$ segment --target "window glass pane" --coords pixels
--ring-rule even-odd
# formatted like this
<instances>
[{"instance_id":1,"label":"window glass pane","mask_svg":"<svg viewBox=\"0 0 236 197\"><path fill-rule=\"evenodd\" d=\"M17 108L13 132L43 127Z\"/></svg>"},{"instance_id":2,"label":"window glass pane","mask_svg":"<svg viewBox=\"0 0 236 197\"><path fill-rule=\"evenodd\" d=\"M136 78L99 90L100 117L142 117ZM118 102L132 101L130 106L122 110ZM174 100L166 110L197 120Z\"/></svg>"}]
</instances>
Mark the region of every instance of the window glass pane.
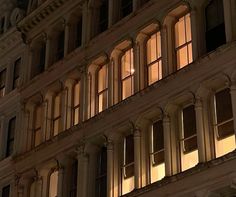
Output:
<instances>
[{"instance_id":1,"label":"window glass pane","mask_svg":"<svg viewBox=\"0 0 236 197\"><path fill-rule=\"evenodd\" d=\"M186 43L185 30L185 18L183 17L181 17L177 23L175 25L175 33L176 47L178 47Z\"/></svg>"},{"instance_id":2,"label":"window glass pane","mask_svg":"<svg viewBox=\"0 0 236 197\"><path fill-rule=\"evenodd\" d=\"M132 12L133 8L133 1L131 0L121 0L121 17L124 17L128 15Z\"/></svg>"},{"instance_id":3,"label":"window glass pane","mask_svg":"<svg viewBox=\"0 0 236 197\"><path fill-rule=\"evenodd\" d=\"M54 118L55 118L59 116L60 116L60 95L57 95L54 99Z\"/></svg>"},{"instance_id":4,"label":"window glass pane","mask_svg":"<svg viewBox=\"0 0 236 197\"><path fill-rule=\"evenodd\" d=\"M134 144L133 135L129 135L125 137L125 165L129 164L134 162Z\"/></svg>"},{"instance_id":5,"label":"window glass pane","mask_svg":"<svg viewBox=\"0 0 236 197\"><path fill-rule=\"evenodd\" d=\"M122 79L123 79L132 74L133 74L134 70L133 69L133 49L129 49L131 50L126 51L124 55L122 56L121 61L121 71Z\"/></svg>"},{"instance_id":6,"label":"window glass pane","mask_svg":"<svg viewBox=\"0 0 236 197\"><path fill-rule=\"evenodd\" d=\"M188 63L189 65L192 61L193 63L193 60L192 53L193 55L192 50L192 43L189 43L188 46Z\"/></svg>"},{"instance_id":7,"label":"window glass pane","mask_svg":"<svg viewBox=\"0 0 236 197\"><path fill-rule=\"evenodd\" d=\"M100 112L106 109L107 108L108 98L108 92L106 91L100 94L99 95L99 112Z\"/></svg>"},{"instance_id":8,"label":"window glass pane","mask_svg":"<svg viewBox=\"0 0 236 197\"><path fill-rule=\"evenodd\" d=\"M79 116L80 108L75 108L74 111L74 125L78 124L79 122Z\"/></svg>"},{"instance_id":9,"label":"window glass pane","mask_svg":"<svg viewBox=\"0 0 236 197\"><path fill-rule=\"evenodd\" d=\"M63 31L59 33L57 43L57 49L56 60L59 60L63 58L64 56L64 38L65 34L64 36L64 31Z\"/></svg>"},{"instance_id":10,"label":"window glass pane","mask_svg":"<svg viewBox=\"0 0 236 197\"><path fill-rule=\"evenodd\" d=\"M77 193L77 185L78 169L78 162L79 161L75 160L72 165L71 176L70 189L70 193L69 197L76 197Z\"/></svg>"},{"instance_id":11,"label":"window glass pane","mask_svg":"<svg viewBox=\"0 0 236 197\"><path fill-rule=\"evenodd\" d=\"M177 64L178 68L182 68L188 64L188 53L187 46L185 46L183 47L178 50L177 51Z\"/></svg>"},{"instance_id":12,"label":"window glass pane","mask_svg":"<svg viewBox=\"0 0 236 197\"><path fill-rule=\"evenodd\" d=\"M133 77L129 77L122 81L122 99L124 99L132 95L133 93Z\"/></svg>"},{"instance_id":13,"label":"window glass pane","mask_svg":"<svg viewBox=\"0 0 236 197\"><path fill-rule=\"evenodd\" d=\"M196 149L197 149L197 144L196 127L196 117L195 112L194 105L192 105L183 109L183 127L184 147L184 151L185 153L190 152Z\"/></svg>"},{"instance_id":14,"label":"window glass pane","mask_svg":"<svg viewBox=\"0 0 236 197\"><path fill-rule=\"evenodd\" d=\"M216 109L217 121L218 124L230 119L233 117L232 108L231 97L230 93L230 89L226 89L221 91L220 91L215 94L216 105Z\"/></svg>"},{"instance_id":15,"label":"window glass pane","mask_svg":"<svg viewBox=\"0 0 236 197\"><path fill-rule=\"evenodd\" d=\"M41 126L42 111L42 107L41 106L37 106L39 107L36 107L35 116L35 129L42 127Z\"/></svg>"},{"instance_id":16,"label":"window glass pane","mask_svg":"<svg viewBox=\"0 0 236 197\"><path fill-rule=\"evenodd\" d=\"M36 193L35 194L36 190L36 184L37 183L33 182L30 187L30 197L35 197Z\"/></svg>"},{"instance_id":17,"label":"window glass pane","mask_svg":"<svg viewBox=\"0 0 236 197\"><path fill-rule=\"evenodd\" d=\"M100 92L107 88L107 80L108 76L107 73L108 69L107 65L105 65L99 70L98 75L98 92Z\"/></svg>"},{"instance_id":18,"label":"window glass pane","mask_svg":"<svg viewBox=\"0 0 236 197\"><path fill-rule=\"evenodd\" d=\"M49 190L49 197L57 197L58 185L58 171L56 171L52 173L50 177Z\"/></svg>"},{"instance_id":19,"label":"window glass pane","mask_svg":"<svg viewBox=\"0 0 236 197\"><path fill-rule=\"evenodd\" d=\"M78 82L74 87L74 107L80 104L80 101L79 103L80 99L80 82Z\"/></svg>"},{"instance_id":20,"label":"window glass pane","mask_svg":"<svg viewBox=\"0 0 236 197\"><path fill-rule=\"evenodd\" d=\"M156 60L157 58L157 38L156 34L152 35L151 37L147 42L147 62L150 63Z\"/></svg>"},{"instance_id":21,"label":"window glass pane","mask_svg":"<svg viewBox=\"0 0 236 197\"><path fill-rule=\"evenodd\" d=\"M57 119L53 121L53 133L55 137L59 132L59 127L60 119Z\"/></svg>"},{"instance_id":22,"label":"window glass pane","mask_svg":"<svg viewBox=\"0 0 236 197\"><path fill-rule=\"evenodd\" d=\"M186 41L188 42L192 40L191 29L191 23L190 14L188 14L185 16L186 24Z\"/></svg>"},{"instance_id":23,"label":"window glass pane","mask_svg":"<svg viewBox=\"0 0 236 197\"><path fill-rule=\"evenodd\" d=\"M99 32L101 32L105 31L108 27L108 14L109 0L102 0L101 3L99 15Z\"/></svg>"},{"instance_id":24,"label":"window glass pane","mask_svg":"<svg viewBox=\"0 0 236 197\"><path fill-rule=\"evenodd\" d=\"M2 192L2 197L9 197L10 195L10 185L3 187Z\"/></svg>"},{"instance_id":25,"label":"window glass pane","mask_svg":"<svg viewBox=\"0 0 236 197\"><path fill-rule=\"evenodd\" d=\"M0 97L4 96L5 94L5 90L6 76L6 69L0 72Z\"/></svg>"},{"instance_id":26,"label":"window glass pane","mask_svg":"<svg viewBox=\"0 0 236 197\"><path fill-rule=\"evenodd\" d=\"M76 47L77 47L81 46L82 42L82 16L81 16L78 21L76 27L76 41L75 44L76 42Z\"/></svg>"},{"instance_id":27,"label":"window glass pane","mask_svg":"<svg viewBox=\"0 0 236 197\"><path fill-rule=\"evenodd\" d=\"M34 136L35 134L35 144L33 145L37 146L41 144L41 140L42 136L41 129L37 129L39 130L36 130Z\"/></svg>"}]
</instances>

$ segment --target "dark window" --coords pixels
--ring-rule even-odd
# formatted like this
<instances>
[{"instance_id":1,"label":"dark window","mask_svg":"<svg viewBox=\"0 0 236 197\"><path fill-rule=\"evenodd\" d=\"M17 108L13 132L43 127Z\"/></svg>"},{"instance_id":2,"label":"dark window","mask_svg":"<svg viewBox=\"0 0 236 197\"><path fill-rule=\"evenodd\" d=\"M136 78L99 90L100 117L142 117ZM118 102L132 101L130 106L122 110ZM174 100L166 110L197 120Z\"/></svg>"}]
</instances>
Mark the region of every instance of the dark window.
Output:
<instances>
[{"instance_id":1,"label":"dark window","mask_svg":"<svg viewBox=\"0 0 236 197\"><path fill-rule=\"evenodd\" d=\"M13 84L13 89L17 88L19 85L20 73L21 59L22 58L20 58L16 60L14 64L14 69Z\"/></svg>"},{"instance_id":2,"label":"dark window","mask_svg":"<svg viewBox=\"0 0 236 197\"><path fill-rule=\"evenodd\" d=\"M0 19L0 34L3 34L4 30L5 22L5 17L4 17Z\"/></svg>"},{"instance_id":3,"label":"dark window","mask_svg":"<svg viewBox=\"0 0 236 197\"><path fill-rule=\"evenodd\" d=\"M104 31L108 28L108 8L109 10L108 6L109 6L108 0L102 0L101 3L99 15L99 33L103 32Z\"/></svg>"},{"instance_id":4,"label":"dark window","mask_svg":"<svg viewBox=\"0 0 236 197\"><path fill-rule=\"evenodd\" d=\"M8 186L3 187L2 192L2 197L9 197L10 195L10 185L6 185Z\"/></svg>"},{"instance_id":5,"label":"dark window","mask_svg":"<svg viewBox=\"0 0 236 197\"><path fill-rule=\"evenodd\" d=\"M82 43L82 26L83 28L82 23L83 25L82 15L77 23L76 28L76 40L75 44L76 42L76 47L80 47Z\"/></svg>"},{"instance_id":6,"label":"dark window","mask_svg":"<svg viewBox=\"0 0 236 197\"><path fill-rule=\"evenodd\" d=\"M151 0L141 0L141 6L145 4Z\"/></svg>"},{"instance_id":7,"label":"dark window","mask_svg":"<svg viewBox=\"0 0 236 197\"><path fill-rule=\"evenodd\" d=\"M64 31L63 31L59 33L57 43L57 50L56 57L56 61L61 60L64 56L64 35L65 37Z\"/></svg>"},{"instance_id":8,"label":"dark window","mask_svg":"<svg viewBox=\"0 0 236 197\"><path fill-rule=\"evenodd\" d=\"M153 151L152 156L153 154L153 165L157 165L163 163L164 161L164 140L163 127L163 123L161 119L153 124L153 129L152 133L153 137Z\"/></svg>"},{"instance_id":9,"label":"dark window","mask_svg":"<svg viewBox=\"0 0 236 197\"><path fill-rule=\"evenodd\" d=\"M42 73L44 71L45 63L46 49L46 45L47 44L43 43L40 48L39 53L39 60L38 69L38 73Z\"/></svg>"},{"instance_id":10,"label":"dark window","mask_svg":"<svg viewBox=\"0 0 236 197\"><path fill-rule=\"evenodd\" d=\"M127 178L134 176L134 142L133 135L129 135L125 137L124 142L124 152L125 150L124 159L124 177Z\"/></svg>"},{"instance_id":11,"label":"dark window","mask_svg":"<svg viewBox=\"0 0 236 197\"><path fill-rule=\"evenodd\" d=\"M196 126L196 119L194 105L192 105L183 109L183 137L184 153L187 153L197 149L197 143Z\"/></svg>"},{"instance_id":12,"label":"dark window","mask_svg":"<svg viewBox=\"0 0 236 197\"><path fill-rule=\"evenodd\" d=\"M122 18L130 14L131 12L132 14L133 8L133 0L121 0L121 18Z\"/></svg>"},{"instance_id":13,"label":"dark window","mask_svg":"<svg viewBox=\"0 0 236 197\"><path fill-rule=\"evenodd\" d=\"M98 170L96 182L96 191L97 197L102 197L107 196L107 149L106 147L102 147L98 158Z\"/></svg>"},{"instance_id":14,"label":"dark window","mask_svg":"<svg viewBox=\"0 0 236 197\"><path fill-rule=\"evenodd\" d=\"M205 10L206 24L206 46L207 52L209 52L226 43L225 26L224 22L224 18L223 1L221 0L212 0L207 6Z\"/></svg>"},{"instance_id":15,"label":"dark window","mask_svg":"<svg viewBox=\"0 0 236 197\"><path fill-rule=\"evenodd\" d=\"M215 95L216 109L216 114L218 135L217 137L221 139L229 136L234 134L234 125L233 120L232 105L231 100L230 89L228 88L226 89L225 89L216 93Z\"/></svg>"},{"instance_id":16,"label":"dark window","mask_svg":"<svg viewBox=\"0 0 236 197\"><path fill-rule=\"evenodd\" d=\"M5 94L5 90L6 76L6 69L4 69L4 70L0 72L0 97L4 96Z\"/></svg>"},{"instance_id":17,"label":"dark window","mask_svg":"<svg viewBox=\"0 0 236 197\"><path fill-rule=\"evenodd\" d=\"M78 162L79 161L75 160L72 165L71 181L70 190L70 197L76 197L77 195L77 184L78 168Z\"/></svg>"},{"instance_id":18,"label":"dark window","mask_svg":"<svg viewBox=\"0 0 236 197\"><path fill-rule=\"evenodd\" d=\"M22 9L26 10L28 5L28 0L17 0L17 7L21 8Z\"/></svg>"},{"instance_id":19,"label":"dark window","mask_svg":"<svg viewBox=\"0 0 236 197\"><path fill-rule=\"evenodd\" d=\"M16 117L13 117L13 118L9 120L8 129L7 143L6 156L6 157L10 156L13 152L14 148L14 139L15 131Z\"/></svg>"}]
</instances>

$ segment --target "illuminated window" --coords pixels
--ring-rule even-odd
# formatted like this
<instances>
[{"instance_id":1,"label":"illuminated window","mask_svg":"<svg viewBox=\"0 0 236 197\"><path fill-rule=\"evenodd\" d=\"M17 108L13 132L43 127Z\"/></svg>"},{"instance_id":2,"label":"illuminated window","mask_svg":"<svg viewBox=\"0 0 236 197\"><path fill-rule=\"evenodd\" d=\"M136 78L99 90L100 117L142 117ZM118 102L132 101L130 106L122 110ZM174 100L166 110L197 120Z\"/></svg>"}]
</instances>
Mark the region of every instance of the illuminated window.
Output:
<instances>
[{"instance_id":1,"label":"illuminated window","mask_svg":"<svg viewBox=\"0 0 236 197\"><path fill-rule=\"evenodd\" d=\"M17 88L19 86L20 72L21 58L20 58L16 60L14 64L14 68L13 83L13 89Z\"/></svg>"},{"instance_id":2,"label":"illuminated window","mask_svg":"<svg viewBox=\"0 0 236 197\"><path fill-rule=\"evenodd\" d=\"M133 62L133 49L130 49L125 52L126 53L122 56L121 61L121 76L122 94L122 100L130 96L134 93L134 71L135 73Z\"/></svg>"},{"instance_id":3,"label":"illuminated window","mask_svg":"<svg viewBox=\"0 0 236 197\"><path fill-rule=\"evenodd\" d=\"M148 78L148 85L150 85L155 82L161 79L162 77L162 70L161 51L161 37L160 32L156 32L158 33L153 34L147 42L147 60Z\"/></svg>"},{"instance_id":4,"label":"illuminated window","mask_svg":"<svg viewBox=\"0 0 236 197\"><path fill-rule=\"evenodd\" d=\"M224 14L223 1L221 0L211 0L207 6L205 10L206 24L206 46L207 52L211 51L222 45L226 43L225 27L224 20Z\"/></svg>"},{"instance_id":5,"label":"illuminated window","mask_svg":"<svg viewBox=\"0 0 236 197\"><path fill-rule=\"evenodd\" d=\"M229 90L228 88L223 90L216 93L215 96L215 115L216 123L215 127L216 135L215 145L216 157L219 157L228 153L232 151L236 148L235 142L234 127L233 117L232 108L232 104L231 100L230 89Z\"/></svg>"},{"instance_id":6,"label":"illuminated window","mask_svg":"<svg viewBox=\"0 0 236 197\"><path fill-rule=\"evenodd\" d=\"M98 108L99 112L100 112L104 110L108 107L108 65L104 65L99 69L98 74L98 104Z\"/></svg>"},{"instance_id":7,"label":"illuminated window","mask_svg":"<svg viewBox=\"0 0 236 197\"><path fill-rule=\"evenodd\" d=\"M108 28L108 14L109 4L109 0L101 0L101 3L99 15L99 33L103 32L104 31Z\"/></svg>"},{"instance_id":8,"label":"illuminated window","mask_svg":"<svg viewBox=\"0 0 236 197\"><path fill-rule=\"evenodd\" d=\"M158 120L152 125L151 136L151 150L150 155L151 167L150 165L151 173L151 182L154 182L162 179L165 175L165 166L164 161L165 163L164 154L164 141L163 124L162 120Z\"/></svg>"},{"instance_id":9,"label":"illuminated window","mask_svg":"<svg viewBox=\"0 0 236 197\"><path fill-rule=\"evenodd\" d=\"M196 129L196 117L195 112L194 105L190 105L190 106L183 108L182 113L182 129L180 145L181 149L181 167L182 171L186 170L195 166L198 162L197 138Z\"/></svg>"},{"instance_id":10,"label":"illuminated window","mask_svg":"<svg viewBox=\"0 0 236 197\"><path fill-rule=\"evenodd\" d=\"M34 127L34 146L39 146L37 145L41 144L42 140L42 108L41 106L37 106L35 110L35 114Z\"/></svg>"},{"instance_id":11,"label":"illuminated window","mask_svg":"<svg viewBox=\"0 0 236 197\"><path fill-rule=\"evenodd\" d=\"M5 91L6 79L6 69L0 72L0 97L3 97L5 95Z\"/></svg>"},{"instance_id":12,"label":"illuminated window","mask_svg":"<svg viewBox=\"0 0 236 197\"><path fill-rule=\"evenodd\" d=\"M191 20L190 15L189 13L182 17L181 17L175 25L175 45L177 60L177 69L180 69L189 64L193 61L192 52L192 41L191 24Z\"/></svg>"},{"instance_id":13,"label":"illuminated window","mask_svg":"<svg viewBox=\"0 0 236 197\"><path fill-rule=\"evenodd\" d=\"M96 181L96 191L97 197L103 197L107 196L107 151L106 147L102 147L98 158L98 169Z\"/></svg>"},{"instance_id":14,"label":"illuminated window","mask_svg":"<svg viewBox=\"0 0 236 197\"><path fill-rule=\"evenodd\" d=\"M12 155L12 154L14 150L14 138L15 134L16 122L16 117L14 117L9 120L8 129L7 143L6 156L7 157L11 155Z\"/></svg>"},{"instance_id":15,"label":"illuminated window","mask_svg":"<svg viewBox=\"0 0 236 197\"><path fill-rule=\"evenodd\" d=\"M10 185L8 185L4 187L2 189L2 197L10 197Z\"/></svg>"},{"instance_id":16,"label":"illuminated window","mask_svg":"<svg viewBox=\"0 0 236 197\"><path fill-rule=\"evenodd\" d=\"M53 121L52 119L53 125L53 135L55 136L60 132L60 128L61 112L61 101L60 94L56 95L54 99L53 114Z\"/></svg>"},{"instance_id":17,"label":"illuminated window","mask_svg":"<svg viewBox=\"0 0 236 197\"><path fill-rule=\"evenodd\" d=\"M122 176L123 174L122 189L122 194L125 194L131 192L134 188L134 142L133 135L129 135L124 138L123 159L123 165L122 169L123 171Z\"/></svg>"},{"instance_id":18,"label":"illuminated window","mask_svg":"<svg viewBox=\"0 0 236 197\"><path fill-rule=\"evenodd\" d=\"M58 189L58 171L53 172L50 176L49 189L49 197L57 197Z\"/></svg>"},{"instance_id":19,"label":"illuminated window","mask_svg":"<svg viewBox=\"0 0 236 197\"><path fill-rule=\"evenodd\" d=\"M131 12L132 14L133 8L133 0L121 0L121 18L122 18L130 14Z\"/></svg>"},{"instance_id":20,"label":"illuminated window","mask_svg":"<svg viewBox=\"0 0 236 197\"><path fill-rule=\"evenodd\" d=\"M74 92L73 107L73 121L74 125L78 124L80 121L80 82L79 82L75 84L74 88Z\"/></svg>"}]
</instances>

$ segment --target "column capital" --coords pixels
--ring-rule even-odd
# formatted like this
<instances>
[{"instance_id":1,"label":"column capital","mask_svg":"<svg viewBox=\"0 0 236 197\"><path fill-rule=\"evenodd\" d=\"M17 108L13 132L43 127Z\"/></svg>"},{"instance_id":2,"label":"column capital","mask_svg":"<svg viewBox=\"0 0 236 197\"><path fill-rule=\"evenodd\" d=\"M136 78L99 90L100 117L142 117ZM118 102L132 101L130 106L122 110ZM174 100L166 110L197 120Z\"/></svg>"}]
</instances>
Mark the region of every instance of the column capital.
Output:
<instances>
[{"instance_id":1,"label":"column capital","mask_svg":"<svg viewBox=\"0 0 236 197\"><path fill-rule=\"evenodd\" d=\"M202 108L202 101L200 97L196 97L195 100L195 109L198 108Z\"/></svg>"},{"instance_id":2,"label":"column capital","mask_svg":"<svg viewBox=\"0 0 236 197\"><path fill-rule=\"evenodd\" d=\"M163 123L170 123L170 118L168 113L164 113L163 118Z\"/></svg>"}]
</instances>

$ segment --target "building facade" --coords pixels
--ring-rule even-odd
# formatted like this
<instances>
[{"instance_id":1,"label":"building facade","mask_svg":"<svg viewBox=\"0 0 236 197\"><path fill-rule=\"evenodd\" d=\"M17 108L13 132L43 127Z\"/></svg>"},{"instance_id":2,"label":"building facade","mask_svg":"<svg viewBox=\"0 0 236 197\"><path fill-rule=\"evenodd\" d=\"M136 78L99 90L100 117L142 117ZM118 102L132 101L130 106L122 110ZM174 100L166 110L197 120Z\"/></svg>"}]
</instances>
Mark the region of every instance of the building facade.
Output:
<instances>
[{"instance_id":1,"label":"building facade","mask_svg":"<svg viewBox=\"0 0 236 197\"><path fill-rule=\"evenodd\" d=\"M0 0L0 197L106 197L133 196L148 197L152 196L193 197L231 197L236 196L236 44L236 0L76 0Z\"/></svg>"}]
</instances>

